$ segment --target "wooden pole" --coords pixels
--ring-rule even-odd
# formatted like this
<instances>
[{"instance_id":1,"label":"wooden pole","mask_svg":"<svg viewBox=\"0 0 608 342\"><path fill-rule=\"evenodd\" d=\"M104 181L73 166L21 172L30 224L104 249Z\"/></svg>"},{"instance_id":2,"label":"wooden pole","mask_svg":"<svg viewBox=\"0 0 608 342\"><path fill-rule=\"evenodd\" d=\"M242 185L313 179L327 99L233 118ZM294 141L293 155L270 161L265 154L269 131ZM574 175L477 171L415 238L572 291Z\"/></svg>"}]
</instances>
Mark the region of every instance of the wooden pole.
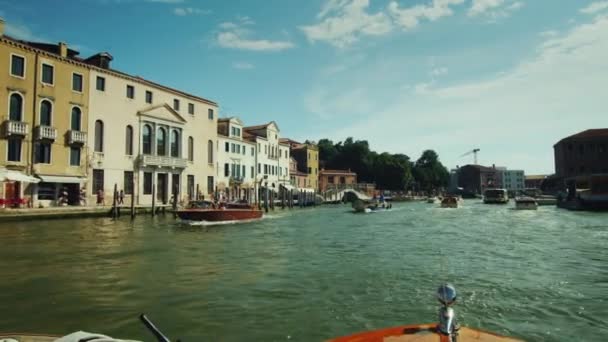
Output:
<instances>
[{"instance_id":1,"label":"wooden pole","mask_svg":"<svg viewBox=\"0 0 608 342\"><path fill-rule=\"evenodd\" d=\"M265 187L264 190L264 207L266 214L268 211L268 187Z\"/></svg>"},{"instance_id":2,"label":"wooden pole","mask_svg":"<svg viewBox=\"0 0 608 342\"><path fill-rule=\"evenodd\" d=\"M175 219L177 217L176 210L177 212L178 194L178 186L174 185L173 197L173 201L172 205L173 209L173 215Z\"/></svg>"},{"instance_id":3,"label":"wooden pole","mask_svg":"<svg viewBox=\"0 0 608 342\"><path fill-rule=\"evenodd\" d=\"M196 201L199 201L200 200L199 195L200 197L199 193L200 195L200 187L198 183L197 182L196 188L196 192L195 197Z\"/></svg>"},{"instance_id":4,"label":"wooden pole","mask_svg":"<svg viewBox=\"0 0 608 342\"><path fill-rule=\"evenodd\" d=\"M117 219L117 197L117 184L115 183L113 192L113 196L112 213L112 217L115 219Z\"/></svg>"},{"instance_id":5,"label":"wooden pole","mask_svg":"<svg viewBox=\"0 0 608 342\"><path fill-rule=\"evenodd\" d=\"M274 212L275 206L275 202L274 204L275 198L274 190L273 188L270 192L270 206L271 210L273 210Z\"/></svg>"},{"instance_id":6,"label":"wooden pole","mask_svg":"<svg viewBox=\"0 0 608 342\"><path fill-rule=\"evenodd\" d=\"M156 211L156 183L153 183L152 186L152 216L155 216L156 214L155 209Z\"/></svg>"},{"instance_id":7,"label":"wooden pole","mask_svg":"<svg viewBox=\"0 0 608 342\"><path fill-rule=\"evenodd\" d=\"M134 203L135 191L135 186L134 179L132 179L131 182L131 207L130 209L131 219L134 219L135 217L135 207Z\"/></svg>"},{"instance_id":8,"label":"wooden pole","mask_svg":"<svg viewBox=\"0 0 608 342\"><path fill-rule=\"evenodd\" d=\"M281 205L282 209L285 209L286 194L286 190L284 187L281 193Z\"/></svg>"}]
</instances>

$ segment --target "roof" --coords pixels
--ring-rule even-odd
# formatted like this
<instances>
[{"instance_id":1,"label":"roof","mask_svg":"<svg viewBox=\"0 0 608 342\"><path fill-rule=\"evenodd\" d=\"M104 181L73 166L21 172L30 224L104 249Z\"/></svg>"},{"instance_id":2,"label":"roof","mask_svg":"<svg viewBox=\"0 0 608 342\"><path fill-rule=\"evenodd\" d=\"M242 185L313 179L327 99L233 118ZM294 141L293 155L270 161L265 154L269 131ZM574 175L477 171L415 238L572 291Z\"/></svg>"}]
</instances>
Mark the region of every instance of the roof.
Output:
<instances>
[{"instance_id":1,"label":"roof","mask_svg":"<svg viewBox=\"0 0 608 342\"><path fill-rule=\"evenodd\" d=\"M525 180L542 180L547 178L549 176L547 175L527 175L526 177L525 175Z\"/></svg>"},{"instance_id":2,"label":"roof","mask_svg":"<svg viewBox=\"0 0 608 342\"><path fill-rule=\"evenodd\" d=\"M43 52L49 55L87 67L101 72L114 73L127 78L144 83L150 86L180 95L189 98L203 102L214 106L218 106L216 102L194 95L182 91L177 89L162 85L139 76L134 76L118 70L109 68L107 69L101 68L92 64L85 59L77 57L79 53L78 51L68 48L68 57L66 58L54 51L56 44L40 43L31 41L19 40L3 34L0 38L5 39L12 42L36 51L37 52ZM109 55L109 53L101 53L105 54ZM92 56L100 55L98 54Z\"/></svg>"},{"instance_id":3,"label":"roof","mask_svg":"<svg viewBox=\"0 0 608 342\"><path fill-rule=\"evenodd\" d=\"M496 169L495 168L478 165L469 164L461 167L460 169L465 168L475 168L479 170L479 171L490 172L501 171Z\"/></svg>"},{"instance_id":4,"label":"roof","mask_svg":"<svg viewBox=\"0 0 608 342\"><path fill-rule=\"evenodd\" d=\"M352 170L329 170L323 169L318 173L323 174L334 174L351 175L355 175L356 177L356 173L351 171Z\"/></svg>"},{"instance_id":5,"label":"roof","mask_svg":"<svg viewBox=\"0 0 608 342\"><path fill-rule=\"evenodd\" d=\"M603 137L608 138L608 128L601 128L599 129L588 129L561 139L556 145L566 140L572 139L575 138L599 138Z\"/></svg>"}]
</instances>

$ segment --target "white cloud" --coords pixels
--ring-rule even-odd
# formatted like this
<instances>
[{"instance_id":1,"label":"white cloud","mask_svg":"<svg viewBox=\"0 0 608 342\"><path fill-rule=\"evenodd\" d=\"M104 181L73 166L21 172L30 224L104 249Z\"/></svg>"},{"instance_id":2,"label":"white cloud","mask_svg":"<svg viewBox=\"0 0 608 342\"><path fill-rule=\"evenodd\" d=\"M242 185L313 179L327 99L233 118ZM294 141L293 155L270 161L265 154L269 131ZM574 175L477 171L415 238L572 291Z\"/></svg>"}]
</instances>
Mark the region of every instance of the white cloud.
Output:
<instances>
[{"instance_id":1,"label":"white cloud","mask_svg":"<svg viewBox=\"0 0 608 342\"><path fill-rule=\"evenodd\" d=\"M433 69L432 69L430 73L433 76L439 76L444 75L448 73L448 68L446 67L438 67Z\"/></svg>"},{"instance_id":2,"label":"white cloud","mask_svg":"<svg viewBox=\"0 0 608 342\"><path fill-rule=\"evenodd\" d=\"M234 62L232 66L233 66L233 68L241 70L249 70L254 68L254 65L250 63L246 62Z\"/></svg>"},{"instance_id":3,"label":"white cloud","mask_svg":"<svg viewBox=\"0 0 608 342\"><path fill-rule=\"evenodd\" d=\"M209 10L205 10L197 8L189 7L177 7L173 9L173 13L176 15L180 16L195 15L205 15L211 13L211 11Z\"/></svg>"},{"instance_id":4,"label":"white cloud","mask_svg":"<svg viewBox=\"0 0 608 342\"><path fill-rule=\"evenodd\" d=\"M19 39L28 41L45 42L50 42L50 40L39 36L33 33L30 28L25 25L17 23L7 23L5 29L5 34L12 37Z\"/></svg>"},{"instance_id":5,"label":"white cloud","mask_svg":"<svg viewBox=\"0 0 608 342\"><path fill-rule=\"evenodd\" d=\"M333 86L343 93L365 94L362 98L351 97L353 108L342 108L344 100L334 101L335 96L320 96L317 103L339 120L349 117L349 124L319 132L318 136L330 136L336 139L351 136L369 140L375 149L406 153L415 156L427 148L434 148L449 166L468 162L457 157L474 146L482 148L481 162L524 169L528 172L552 172L552 145L563 137L588 128L605 127L605 90L608 84L608 15L600 15L565 32L553 33L542 42L532 56L522 59L513 67L500 72L482 75L476 79L421 82L411 88L406 84L414 79L402 74L397 77L398 69L379 72L377 66L392 62L386 59L374 67L360 68L359 78L384 77L386 85L371 80L365 86L353 81L353 76ZM373 118L351 115L360 101L374 112ZM428 61L419 60L407 69L423 67ZM332 95L331 91L315 89L319 93ZM484 54L484 58L492 58L491 54Z\"/></svg>"},{"instance_id":6,"label":"white cloud","mask_svg":"<svg viewBox=\"0 0 608 342\"><path fill-rule=\"evenodd\" d=\"M255 51L280 51L292 48L295 46L292 42L287 41L260 39L253 39L249 37L253 34L253 31L244 27L246 25L253 25L254 23L249 17L238 17L238 23L230 22L221 23L219 26L220 30L216 37L216 41L219 46L226 48Z\"/></svg>"},{"instance_id":7,"label":"white cloud","mask_svg":"<svg viewBox=\"0 0 608 342\"><path fill-rule=\"evenodd\" d=\"M489 21L494 21L500 18L504 18L509 16L513 12L522 8L525 4L521 1L509 0L473 0L470 9L469 7L468 15L471 17L479 16L483 15L491 19Z\"/></svg>"},{"instance_id":8,"label":"white cloud","mask_svg":"<svg viewBox=\"0 0 608 342\"><path fill-rule=\"evenodd\" d=\"M608 1L598 1L590 4L586 7L581 9L580 12L586 14L594 14L598 12L602 11L608 8Z\"/></svg>"},{"instance_id":9,"label":"white cloud","mask_svg":"<svg viewBox=\"0 0 608 342\"><path fill-rule=\"evenodd\" d=\"M434 0L427 5L417 5L402 9L396 1L391 1L388 6L389 13L391 14L398 25L405 30L410 30L418 26L421 20L435 21L443 17L450 16L454 13L450 6L463 4L465 0Z\"/></svg>"},{"instance_id":10,"label":"white cloud","mask_svg":"<svg viewBox=\"0 0 608 342\"><path fill-rule=\"evenodd\" d=\"M317 17L324 20L314 25L302 26L300 28L306 36L310 42L320 41L328 43L336 47L341 48L345 47L359 40L359 36L374 36L383 35L392 31L392 24L389 17L384 13L381 12L373 14L368 13L369 0L328 0Z\"/></svg>"}]
</instances>

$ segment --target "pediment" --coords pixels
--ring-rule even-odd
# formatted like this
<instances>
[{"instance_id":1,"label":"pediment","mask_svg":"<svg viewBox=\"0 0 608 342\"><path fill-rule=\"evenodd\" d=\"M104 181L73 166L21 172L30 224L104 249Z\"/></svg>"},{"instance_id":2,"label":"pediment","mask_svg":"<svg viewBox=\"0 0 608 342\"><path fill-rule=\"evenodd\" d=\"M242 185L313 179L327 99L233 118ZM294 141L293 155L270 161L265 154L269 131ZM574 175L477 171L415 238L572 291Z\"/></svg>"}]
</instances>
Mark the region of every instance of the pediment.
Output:
<instances>
[{"instance_id":1,"label":"pediment","mask_svg":"<svg viewBox=\"0 0 608 342\"><path fill-rule=\"evenodd\" d=\"M185 118L175 111L172 107L167 104L163 104L150 107L139 111L138 115L158 120L181 124L187 123L186 122Z\"/></svg>"}]
</instances>

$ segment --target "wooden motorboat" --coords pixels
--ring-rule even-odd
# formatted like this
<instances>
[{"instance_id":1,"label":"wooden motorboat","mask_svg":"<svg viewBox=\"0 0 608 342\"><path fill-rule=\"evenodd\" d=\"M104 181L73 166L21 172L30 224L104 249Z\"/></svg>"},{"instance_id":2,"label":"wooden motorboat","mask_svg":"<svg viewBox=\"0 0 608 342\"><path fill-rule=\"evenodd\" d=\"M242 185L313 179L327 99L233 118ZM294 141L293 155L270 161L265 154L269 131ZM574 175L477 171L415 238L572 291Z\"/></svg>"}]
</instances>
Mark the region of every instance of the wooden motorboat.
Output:
<instances>
[{"instance_id":1,"label":"wooden motorboat","mask_svg":"<svg viewBox=\"0 0 608 342\"><path fill-rule=\"evenodd\" d=\"M177 210L176 214L180 219L190 221L224 222L241 221L259 219L263 217L263 212L256 207L245 203L221 203L217 205L215 203L206 201L201 201L197 202L191 203L187 209Z\"/></svg>"},{"instance_id":2,"label":"wooden motorboat","mask_svg":"<svg viewBox=\"0 0 608 342\"><path fill-rule=\"evenodd\" d=\"M461 205L461 201L460 197L454 196L447 196L442 199L441 204L440 203L441 208L457 208Z\"/></svg>"},{"instance_id":3,"label":"wooden motorboat","mask_svg":"<svg viewBox=\"0 0 608 342\"><path fill-rule=\"evenodd\" d=\"M509 202L509 198L508 193L506 189L487 189L484 193L483 198L483 202L486 204L505 204Z\"/></svg>"},{"instance_id":4,"label":"wooden motorboat","mask_svg":"<svg viewBox=\"0 0 608 342\"><path fill-rule=\"evenodd\" d=\"M537 210L538 208L538 203L536 199L531 197L519 197L515 199L515 209L522 210Z\"/></svg>"},{"instance_id":5,"label":"wooden motorboat","mask_svg":"<svg viewBox=\"0 0 608 342\"><path fill-rule=\"evenodd\" d=\"M442 306L439 311L439 323L405 325L372 331L363 332L348 336L340 337L329 340L328 342L436 342L467 342L471 341L490 342L522 342L513 338L505 337L489 332L466 327L460 327L457 321L455 312L452 306L456 300L456 290L451 284L446 284L439 287L437 295Z\"/></svg>"}]
</instances>

